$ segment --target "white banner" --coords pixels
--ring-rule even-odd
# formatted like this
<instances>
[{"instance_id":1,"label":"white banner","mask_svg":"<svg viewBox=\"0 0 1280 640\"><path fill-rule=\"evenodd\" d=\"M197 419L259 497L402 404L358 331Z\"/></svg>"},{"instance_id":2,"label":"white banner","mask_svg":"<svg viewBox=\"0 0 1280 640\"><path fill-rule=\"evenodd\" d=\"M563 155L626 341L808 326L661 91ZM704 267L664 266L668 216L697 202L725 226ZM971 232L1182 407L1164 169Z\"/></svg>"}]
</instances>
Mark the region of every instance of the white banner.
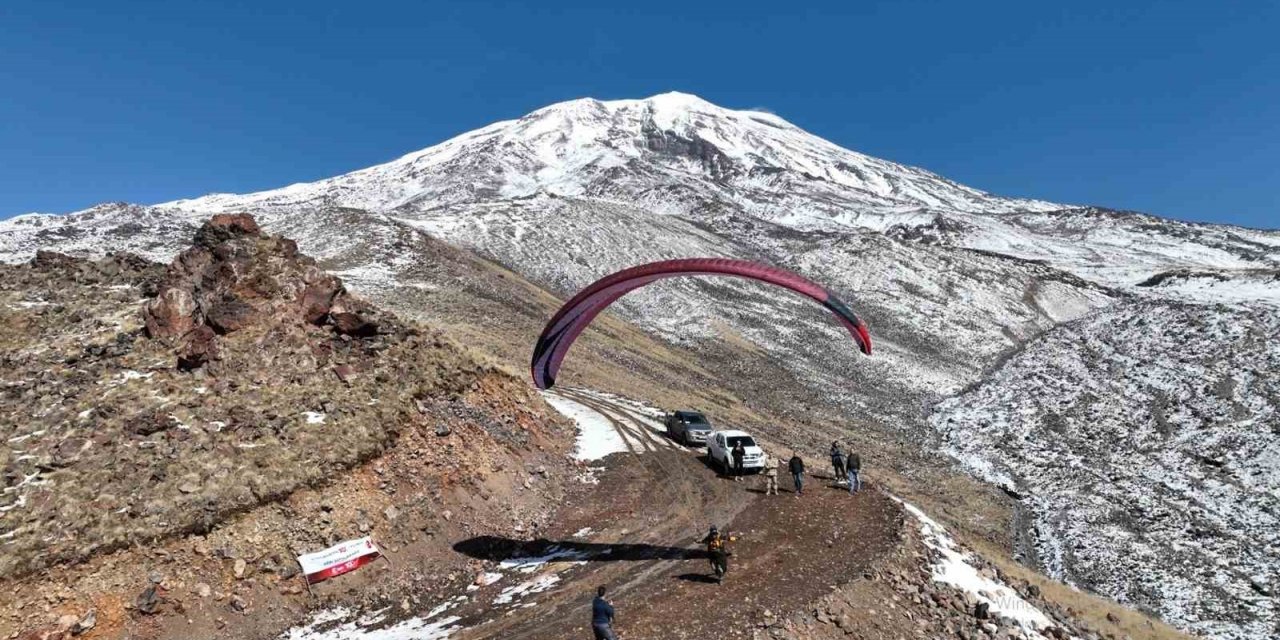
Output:
<instances>
[{"instance_id":1,"label":"white banner","mask_svg":"<svg viewBox=\"0 0 1280 640\"><path fill-rule=\"evenodd\" d=\"M298 561L309 583L316 583L351 571L380 557L381 553L370 536L344 542L319 552L298 556Z\"/></svg>"}]
</instances>

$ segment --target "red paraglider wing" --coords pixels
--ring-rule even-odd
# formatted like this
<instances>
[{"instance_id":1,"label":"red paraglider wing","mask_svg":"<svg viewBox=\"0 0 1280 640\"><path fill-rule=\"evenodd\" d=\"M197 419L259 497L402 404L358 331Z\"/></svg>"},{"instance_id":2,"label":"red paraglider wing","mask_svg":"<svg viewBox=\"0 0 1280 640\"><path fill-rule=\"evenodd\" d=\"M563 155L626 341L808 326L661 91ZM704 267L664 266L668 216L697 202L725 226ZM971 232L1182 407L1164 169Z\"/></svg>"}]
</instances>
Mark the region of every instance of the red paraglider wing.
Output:
<instances>
[{"instance_id":1,"label":"red paraglider wing","mask_svg":"<svg viewBox=\"0 0 1280 640\"><path fill-rule=\"evenodd\" d=\"M554 385L556 375L572 343L600 312L626 293L660 279L679 276L722 275L753 279L781 286L818 301L833 312L851 334L864 354L871 355L871 339L864 323L841 301L821 286L795 273L747 261L714 258L663 261L637 266L607 276L584 288L560 308L545 327L535 346L531 364L531 373L537 388L547 389Z\"/></svg>"}]
</instances>

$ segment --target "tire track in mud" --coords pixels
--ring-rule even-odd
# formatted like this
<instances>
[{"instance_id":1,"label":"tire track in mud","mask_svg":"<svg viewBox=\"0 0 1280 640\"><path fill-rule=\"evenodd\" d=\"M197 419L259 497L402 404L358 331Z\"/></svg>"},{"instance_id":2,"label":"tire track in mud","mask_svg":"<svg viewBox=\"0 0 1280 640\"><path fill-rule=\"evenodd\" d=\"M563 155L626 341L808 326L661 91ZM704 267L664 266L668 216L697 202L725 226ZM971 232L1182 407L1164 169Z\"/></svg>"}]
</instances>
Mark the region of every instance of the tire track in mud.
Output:
<instances>
[{"instance_id":1,"label":"tire track in mud","mask_svg":"<svg viewBox=\"0 0 1280 640\"><path fill-rule=\"evenodd\" d=\"M641 418L636 415L634 410L593 395L574 389L558 392L561 396L593 409L608 420L625 440L634 439L639 442L650 452L656 451L660 448L679 448L662 434L646 426Z\"/></svg>"}]
</instances>

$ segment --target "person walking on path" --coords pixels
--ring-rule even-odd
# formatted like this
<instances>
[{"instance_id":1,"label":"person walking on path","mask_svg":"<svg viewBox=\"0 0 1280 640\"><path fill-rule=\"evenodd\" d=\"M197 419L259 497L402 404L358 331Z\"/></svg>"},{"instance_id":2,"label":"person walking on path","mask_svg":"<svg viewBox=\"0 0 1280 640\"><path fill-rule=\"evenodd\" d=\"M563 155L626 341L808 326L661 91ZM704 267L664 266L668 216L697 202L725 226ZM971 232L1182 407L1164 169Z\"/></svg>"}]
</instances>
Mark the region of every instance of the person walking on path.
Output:
<instances>
[{"instance_id":1,"label":"person walking on path","mask_svg":"<svg viewBox=\"0 0 1280 640\"><path fill-rule=\"evenodd\" d=\"M804 469L804 464L802 459L794 451L789 463L789 470L792 475L795 487L797 497L803 495Z\"/></svg>"},{"instance_id":2,"label":"person walking on path","mask_svg":"<svg viewBox=\"0 0 1280 640\"><path fill-rule=\"evenodd\" d=\"M765 491L765 495L778 495L778 486L777 479L779 462L781 461L765 453L764 463Z\"/></svg>"},{"instance_id":3,"label":"person walking on path","mask_svg":"<svg viewBox=\"0 0 1280 640\"><path fill-rule=\"evenodd\" d=\"M841 450L837 442L832 441L830 457L834 472L835 481L838 486L842 482L846 475L845 462L845 455Z\"/></svg>"},{"instance_id":4,"label":"person walking on path","mask_svg":"<svg viewBox=\"0 0 1280 640\"><path fill-rule=\"evenodd\" d=\"M853 452L851 447L847 462L847 479L850 495L861 489L860 474L861 461L860 457L857 453Z\"/></svg>"},{"instance_id":5,"label":"person walking on path","mask_svg":"<svg viewBox=\"0 0 1280 640\"><path fill-rule=\"evenodd\" d=\"M731 450L731 456L733 464L733 468L732 472L734 477L734 482L741 482L744 474L744 470L745 448L740 440L735 444Z\"/></svg>"},{"instance_id":6,"label":"person walking on path","mask_svg":"<svg viewBox=\"0 0 1280 640\"><path fill-rule=\"evenodd\" d=\"M595 640L617 640L616 634L612 629L615 613L614 608L605 599L606 587L600 586L597 591L597 595L592 604L592 628Z\"/></svg>"}]
</instances>

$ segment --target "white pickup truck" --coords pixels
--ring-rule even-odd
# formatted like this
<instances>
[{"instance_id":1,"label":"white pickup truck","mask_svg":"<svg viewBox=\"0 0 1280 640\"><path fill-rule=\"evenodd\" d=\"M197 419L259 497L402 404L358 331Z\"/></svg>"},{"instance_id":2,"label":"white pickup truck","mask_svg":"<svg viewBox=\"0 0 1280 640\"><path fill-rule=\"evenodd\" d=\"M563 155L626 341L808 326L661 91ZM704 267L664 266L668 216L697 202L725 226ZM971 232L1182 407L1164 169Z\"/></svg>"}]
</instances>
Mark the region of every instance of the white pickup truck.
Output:
<instances>
[{"instance_id":1,"label":"white pickup truck","mask_svg":"<svg viewBox=\"0 0 1280 640\"><path fill-rule=\"evenodd\" d=\"M765 459L763 450L748 433L738 430L713 431L706 439L709 460L727 475L731 472L733 465L731 451L737 443L741 442L745 450L743 461L744 471L753 472L763 470Z\"/></svg>"}]
</instances>

